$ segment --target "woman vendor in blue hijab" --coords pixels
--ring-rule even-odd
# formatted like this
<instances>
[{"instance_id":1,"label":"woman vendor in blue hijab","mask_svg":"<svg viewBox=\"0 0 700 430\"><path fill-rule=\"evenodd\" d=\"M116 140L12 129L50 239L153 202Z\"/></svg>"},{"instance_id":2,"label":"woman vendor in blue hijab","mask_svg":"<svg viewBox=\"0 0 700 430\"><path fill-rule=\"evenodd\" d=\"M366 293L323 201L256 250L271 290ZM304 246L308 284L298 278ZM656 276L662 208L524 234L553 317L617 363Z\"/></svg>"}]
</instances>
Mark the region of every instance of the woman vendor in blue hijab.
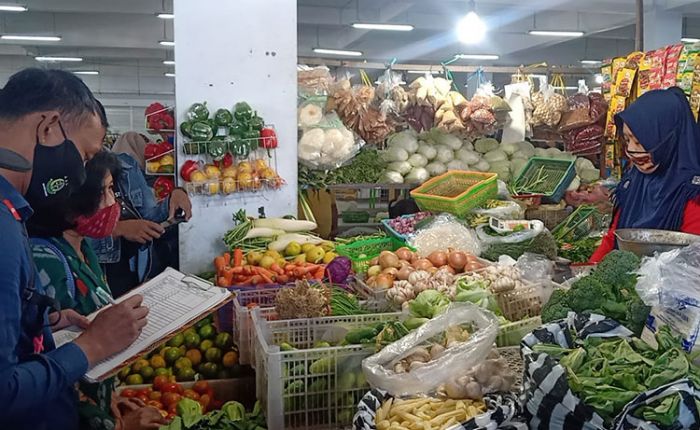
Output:
<instances>
[{"instance_id":1,"label":"woman vendor in blue hijab","mask_svg":"<svg viewBox=\"0 0 700 430\"><path fill-rule=\"evenodd\" d=\"M700 128L695 121L685 94L678 87L665 90L654 90L643 95L622 112L615 116L616 125L631 166L624 174L614 194L615 204L613 222L601 245L591 258L590 262L598 262L616 247L614 232L617 228L640 228L678 231L700 235Z\"/></svg>"}]
</instances>

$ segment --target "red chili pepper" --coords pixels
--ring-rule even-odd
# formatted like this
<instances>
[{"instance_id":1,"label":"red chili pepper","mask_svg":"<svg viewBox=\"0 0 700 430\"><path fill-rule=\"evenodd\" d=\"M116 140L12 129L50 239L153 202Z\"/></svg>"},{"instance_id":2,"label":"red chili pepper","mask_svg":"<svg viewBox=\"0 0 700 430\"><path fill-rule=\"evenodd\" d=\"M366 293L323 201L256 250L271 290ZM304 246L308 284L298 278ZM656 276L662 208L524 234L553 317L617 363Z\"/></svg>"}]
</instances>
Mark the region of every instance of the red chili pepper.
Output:
<instances>
[{"instance_id":1,"label":"red chili pepper","mask_svg":"<svg viewBox=\"0 0 700 430\"><path fill-rule=\"evenodd\" d=\"M260 139L262 142L262 147L268 150L268 156L270 149L276 149L278 146L278 142L275 130L271 128L263 128L260 132Z\"/></svg>"},{"instance_id":2,"label":"red chili pepper","mask_svg":"<svg viewBox=\"0 0 700 430\"><path fill-rule=\"evenodd\" d=\"M189 160L184 163L183 164L180 171L180 175L185 181L190 182L191 174L194 172L198 169L198 165L197 161L193 160Z\"/></svg>"}]
</instances>

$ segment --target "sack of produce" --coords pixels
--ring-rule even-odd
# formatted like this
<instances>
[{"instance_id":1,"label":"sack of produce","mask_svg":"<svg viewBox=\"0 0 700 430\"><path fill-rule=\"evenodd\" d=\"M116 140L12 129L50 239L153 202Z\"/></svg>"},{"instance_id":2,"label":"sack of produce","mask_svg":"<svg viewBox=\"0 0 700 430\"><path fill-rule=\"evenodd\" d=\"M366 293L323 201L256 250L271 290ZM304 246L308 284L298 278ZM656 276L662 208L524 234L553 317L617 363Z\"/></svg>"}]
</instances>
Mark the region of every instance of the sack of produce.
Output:
<instances>
[{"instance_id":1,"label":"sack of produce","mask_svg":"<svg viewBox=\"0 0 700 430\"><path fill-rule=\"evenodd\" d=\"M620 430L646 429L663 430L698 428L700 424L699 414L700 396L700 369L691 363L691 357L681 350L678 342L666 327L655 336L659 346L656 350L640 339L630 337L633 333L617 322L595 314L590 315L570 313L567 319L537 329L523 339L521 350L524 360L524 413L530 429L539 430L615 429Z\"/></svg>"},{"instance_id":2,"label":"sack of produce","mask_svg":"<svg viewBox=\"0 0 700 430\"><path fill-rule=\"evenodd\" d=\"M409 240L409 245L416 249L419 256L426 257L435 251L440 251L450 248L467 252L476 256L480 255L482 249L474 230L470 229L464 222L449 214L441 214L434 217L430 223L421 227Z\"/></svg>"},{"instance_id":3,"label":"sack of produce","mask_svg":"<svg viewBox=\"0 0 700 430\"><path fill-rule=\"evenodd\" d=\"M449 429L456 430L527 430L527 425L513 420L520 414L519 402L516 397L511 394L497 394L486 396L481 402L461 401L424 397L402 400L393 398L385 391L373 389L362 398L358 406L358 410L353 420L353 430L376 430L405 429L401 424L408 418L416 424L413 428L428 428L445 430Z\"/></svg>"},{"instance_id":4,"label":"sack of produce","mask_svg":"<svg viewBox=\"0 0 700 430\"><path fill-rule=\"evenodd\" d=\"M458 376L466 375L489 356L498 331L498 319L491 313L471 303L454 303L447 306L445 312L436 316L400 340L387 346L381 351L363 361L363 371L372 387L388 391L391 395L402 396L410 396L434 392L443 384L451 382ZM480 393L483 387L479 386ZM498 383L508 382L503 380Z\"/></svg>"}]
</instances>

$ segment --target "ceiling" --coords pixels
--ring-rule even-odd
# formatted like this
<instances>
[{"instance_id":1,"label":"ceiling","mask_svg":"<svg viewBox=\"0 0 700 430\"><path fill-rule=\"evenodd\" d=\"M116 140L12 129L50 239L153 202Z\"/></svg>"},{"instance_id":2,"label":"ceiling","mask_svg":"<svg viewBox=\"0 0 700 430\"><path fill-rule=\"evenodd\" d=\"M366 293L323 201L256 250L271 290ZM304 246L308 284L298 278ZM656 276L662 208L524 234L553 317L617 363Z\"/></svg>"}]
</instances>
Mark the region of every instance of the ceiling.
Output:
<instances>
[{"instance_id":1,"label":"ceiling","mask_svg":"<svg viewBox=\"0 0 700 430\"><path fill-rule=\"evenodd\" d=\"M458 53L479 53L498 54L501 58L492 64L515 65L546 61L552 64L573 64L584 58L599 59L629 52L633 48L635 0L476 0L477 10L491 30L484 42L477 47L469 48L458 43L454 30L456 23L468 10L467 0L298 0L298 54L304 57L318 55L311 52L314 47L361 50L364 55L360 58L384 63L395 57L400 62L440 63ZM173 35L172 21L156 18L156 12L172 12L172 0L0 0L0 3L16 2L28 6L29 11L22 13L0 13L0 34L59 34L63 41L56 43L22 43L0 40L0 79L13 70L37 64L32 58L37 55L79 56L85 58L84 63L59 65L68 69L98 69L101 83L106 75L118 83L110 83L110 92L129 87L131 92L146 93L172 92L173 80L163 75L174 70L162 64L164 59L172 59L173 50L157 44L161 40L171 40ZM700 0L645 0L646 6L677 12L685 17L685 34L700 37ZM357 21L387 23L406 23L416 26L412 32L381 32L354 29L349 25ZM573 40L545 38L527 35L527 31L534 28L584 31L587 36Z\"/></svg>"}]
</instances>

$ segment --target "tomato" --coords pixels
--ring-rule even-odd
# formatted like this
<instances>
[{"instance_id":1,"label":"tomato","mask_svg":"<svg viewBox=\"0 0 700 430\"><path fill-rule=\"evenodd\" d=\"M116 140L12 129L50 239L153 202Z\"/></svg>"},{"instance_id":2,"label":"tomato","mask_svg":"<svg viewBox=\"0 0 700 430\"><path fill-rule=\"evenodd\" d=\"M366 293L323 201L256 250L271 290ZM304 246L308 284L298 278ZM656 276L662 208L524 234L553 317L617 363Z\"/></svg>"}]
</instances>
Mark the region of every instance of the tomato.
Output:
<instances>
[{"instance_id":1,"label":"tomato","mask_svg":"<svg viewBox=\"0 0 700 430\"><path fill-rule=\"evenodd\" d=\"M176 403L168 406L167 411L169 415L177 415L177 403Z\"/></svg>"},{"instance_id":2,"label":"tomato","mask_svg":"<svg viewBox=\"0 0 700 430\"><path fill-rule=\"evenodd\" d=\"M201 380L195 383L192 388L194 391L201 395L206 394L209 390L209 385L207 381Z\"/></svg>"},{"instance_id":3,"label":"tomato","mask_svg":"<svg viewBox=\"0 0 700 430\"><path fill-rule=\"evenodd\" d=\"M144 402L145 403L147 403L149 400L148 396L147 396L143 394L138 394L133 398L136 398Z\"/></svg>"},{"instance_id":4,"label":"tomato","mask_svg":"<svg viewBox=\"0 0 700 430\"><path fill-rule=\"evenodd\" d=\"M147 397L149 397L150 393L154 391L153 390L151 387L147 387L137 391L137 395L143 395Z\"/></svg>"},{"instance_id":5,"label":"tomato","mask_svg":"<svg viewBox=\"0 0 700 430\"><path fill-rule=\"evenodd\" d=\"M183 393L183 397L189 398L193 400L199 400L200 396L198 393L191 389L185 389Z\"/></svg>"},{"instance_id":6,"label":"tomato","mask_svg":"<svg viewBox=\"0 0 700 430\"><path fill-rule=\"evenodd\" d=\"M155 400L149 400L147 403L148 406L151 406L157 409L159 409L163 408L163 404L159 401Z\"/></svg>"},{"instance_id":7,"label":"tomato","mask_svg":"<svg viewBox=\"0 0 700 430\"><path fill-rule=\"evenodd\" d=\"M169 392L167 393L163 393L163 394L160 401L166 406L176 405L180 400L181 399L181 395L177 393Z\"/></svg>"},{"instance_id":8,"label":"tomato","mask_svg":"<svg viewBox=\"0 0 700 430\"><path fill-rule=\"evenodd\" d=\"M201 405L206 414L209 409L209 408L211 401L211 397L207 394L202 394L198 401Z\"/></svg>"},{"instance_id":9,"label":"tomato","mask_svg":"<svg viewBox=\"0 0 700 430\"><path fill-rule=\"evenodd\" d=\"M149 399L151 400L160 401L163 393L162 393L158 391L154 391L149 394Z\"/></svg>"},{"instance_id":10,"label":"tomato","mask_svg":"<svg viewBox=\"0 0 700 430\"><path fill-rule=\"evenodd\" d=\"M154 378L153 384L153 388L156 390L161 390L162 386L170 382L171 382L168 375L159 375Z\"/></svg>"},{"instance_id":11,"label":"tomato","mask_svg":"<svg viewBox=\"0 0 700 430\"><path fill-rule=\"evenodd\" d=\"M124 398L131 398L136 396L136 390L126 388L128 389L125 389L120 392L120 396Z\"/></svg>"},{"instance_id":12,"label":"tomato","mask_svg":"<svg viewBox=\"0 0 700 430\"><path fill-rule=\"evenodd\" d=\"M170 392L175 393L180 393L182 392L182 388L179 384L171 382L169 382L162 385L160 391L164 393Z\"/></svg>"}]
</instances>

